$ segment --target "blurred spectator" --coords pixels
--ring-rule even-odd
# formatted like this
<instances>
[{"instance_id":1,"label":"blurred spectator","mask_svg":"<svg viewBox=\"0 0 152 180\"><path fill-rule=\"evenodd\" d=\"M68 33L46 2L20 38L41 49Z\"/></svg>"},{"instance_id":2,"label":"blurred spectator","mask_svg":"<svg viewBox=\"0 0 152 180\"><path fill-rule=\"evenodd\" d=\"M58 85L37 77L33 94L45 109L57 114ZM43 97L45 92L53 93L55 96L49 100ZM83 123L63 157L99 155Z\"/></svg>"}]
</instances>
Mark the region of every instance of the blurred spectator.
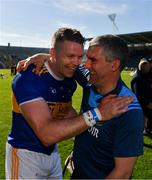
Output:
<instances>
[{"instance_id":1,"label":"blurred spectator","mask_svg":"<svg viewBox=\"0 0 152 180\"><path fill-rule=\"evenodd\" d=\"M16 74L16 66L17 65L13 64L11 66L11 76L17 75Z\"/></svg>"},{"instance_id":2,"label":"blurred spectator","mask_svg":"<svg viewBox=\"0 0 152 180\"><path fill-rule=\"evenodd\" d=\"M150 68L151 66L150 70L150 74L152 74L152 58L149 58L148 60L150 64Z\"/></svg>"},{"instance_id":3,"label":"blurred spectator","mask_svg":"<svg viewBox=\"0 0 152 180\"><path fill-rule=\"evenodd\" d=\"M152 73L150 73L151 69L151 63L145 59L141 59L138 66L136 73L133 76L133 78L131 82L131 87L132 91L136 94L139 101L142 107L145 117L145 129L147 133L151 133L152 129Z\"/></svg>"}]
</instances>

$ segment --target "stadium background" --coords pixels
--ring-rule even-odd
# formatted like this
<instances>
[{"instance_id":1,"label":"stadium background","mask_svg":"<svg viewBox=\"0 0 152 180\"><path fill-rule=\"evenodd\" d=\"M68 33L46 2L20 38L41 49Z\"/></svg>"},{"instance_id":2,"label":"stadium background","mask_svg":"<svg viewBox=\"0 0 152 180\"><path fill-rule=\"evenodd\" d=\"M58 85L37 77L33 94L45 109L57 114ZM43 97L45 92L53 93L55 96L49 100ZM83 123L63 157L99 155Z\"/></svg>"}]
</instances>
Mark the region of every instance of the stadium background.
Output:
<instances>
[{"instance_id":1,"label":"stadium background","mask_svg":"<svg viewBox=\"0 0 152 180\"><path fill-rule=\"evenodd\" d=\"M152 58L152 31L147 31L149 32L144 32L127 34L123 34L117 35L123 38L128 44L128 46L130 50L130 60L127 66L129 68L135 68L141 58L148 58L146 59ZM24 59L36 53L42 53L40 52L49 53L49 48L39 48L19 47L11 46L10 42L9 44L8 42L8 46L0 46L0 68L8 68L13 64L17 64L18 61L22 59ZM85 39L89 40L92 38L87 38Z\"/></svg>"},{"instance_id":2,"label":"stadium background","mask_svg":"<svg viewBox=\"0 0 152 180\"><path fill-rule=\"evenodd\" d=\"M13 76L10 76L10 69L8 69L12 64L16 64L19 60L23 59L36 53L44 52L48 53L50 49L42 48L16 47L12 47L8 42L8 46L0 46L0 74L5 76L0 76L0 134L0 179L5 179L5 172L4 168L5 158L5 146L7 135L11 127L11 83ZM152 58L152 31L148 32L137 33L131 34L119 35L127 41L130 52L130 61L126 68L127 71L123 71L122 76L123 79L127 84L130 88L130 81L131 79L130 74L131 70L135 68L141 58L148 58L148 59ZM145 147L144 148L144 156L140 157L134 171L133 175L133 179L152 179L152 137L144 136ZM59 143L59 149L61 154L62 164L64 167L64 162L67 156L72 149L73 139ZM81 100L81 96L82 92L79 86L73 98L74 106L78 112L79 110ZM69 178L69 174L67 172L65 178Z\"/></svg>"}]
</instances>

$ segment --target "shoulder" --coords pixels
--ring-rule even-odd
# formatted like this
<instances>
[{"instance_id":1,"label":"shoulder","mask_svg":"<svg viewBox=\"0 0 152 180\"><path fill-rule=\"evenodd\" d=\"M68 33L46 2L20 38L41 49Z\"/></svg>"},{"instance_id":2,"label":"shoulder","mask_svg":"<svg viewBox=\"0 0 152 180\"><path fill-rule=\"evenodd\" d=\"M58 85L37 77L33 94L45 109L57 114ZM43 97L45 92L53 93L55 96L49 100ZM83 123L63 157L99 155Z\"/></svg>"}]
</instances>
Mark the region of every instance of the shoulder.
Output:
<instances>
[{"instance_id":1,"label":"shoulder","mask_svg":"<svg viewBox=\"0 0 152 180\"><path fill-rule=\"evenodd\" d=\"M24 100L30 100L30 99L39 97L43 90L42 87L43 87L43 83L40 79L38 75L34 72L34 65L30 66L29 67L26 71L22 71L22 72L17 74L13 80L12 85L12 89L15 96L18 102L20 102Z\"/></svg>"},{"instance_id":2,"label":"shoulder","mask_svg":"<svg viewBox=\"0 0 152 180\"><path fill-rule=\"evenodd\" d=\"M35 76L36 77L37 76L35 72L35 66L34 65L30 65L27 69L26 71L22 71L16 74L16 75L13 80L13 82L17 82L21 80L23 80L34 77Z\"/></svg>"},{"instance_id":3,"label":"shoulder","mask_svg":"<svg viewBox=\"0 0 152 180\"><path fill-rule=\"evenodd\" d=\"M139 121L142 125L143 121L143 112L140 104L136 96L129 88L124 85L123 85L120 93L119 96L129 96L133 97L133 101L128 105L128 111L122 115L120 117L126 120L126 123L136 124L136 122L138 123Z\"/></svg>"},{"instance_id":4,"label":"shoulder","mask_svg":"<svg viewBox=\"0 0 152 180\"><path fill-rule=\"evenodd\" d=\"M138 109L141 110L141 107L139 102L135 94L124 84L123 86L122 84L121 92L120 90L119 96L129 96L133 97L133 101L129 104L128 109L130 110L134 109Z\"/></svg>"},{"instance_id":5,"label":"shoulder","mask_svg":"<svg viewBox=\"0 0 152 180\"><path fill-rule=\"evenodd\" d=\"M119 126L123 128L127 128L129 132L130 131L133 129L138 129L138 128L143 130L144 126L144 117L142 109L141 110L139 109L133 109L129 110L120 116L120 117L118 125Z\"/></svg>"}]
</instances>

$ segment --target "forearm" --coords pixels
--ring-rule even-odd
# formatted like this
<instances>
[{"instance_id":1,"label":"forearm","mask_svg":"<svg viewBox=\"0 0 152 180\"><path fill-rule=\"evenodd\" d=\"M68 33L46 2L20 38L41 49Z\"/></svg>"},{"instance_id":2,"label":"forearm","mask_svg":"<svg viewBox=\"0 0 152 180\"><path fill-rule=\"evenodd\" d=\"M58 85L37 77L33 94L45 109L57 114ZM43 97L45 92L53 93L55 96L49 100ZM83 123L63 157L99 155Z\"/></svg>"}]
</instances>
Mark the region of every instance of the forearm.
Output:
<instances>
[{"instance_id":1,"label":"forearm","mask_svg":"<svg viewBox=\"0 0 152 180\"><path fill-rule=\"evenodd\" d=\"M44 62L49 60L50 58L50 54L44 53L39 53L37 54L36 54L28 58L27 59L26 64L28 61L28 64L35 63L35 64L40 63L42 63L43 65Z\"/></svg>"},{"instance_id":2,"label":"forearm","mask_svg":"<svg viewBox=\"0 0 152 180\"><path fill-rule=\"evenodd\" d=\"M115 167L113 169L108 175L106 178L107 179L129 179L131 177L133 170L134 167L137 160L137 157L115 157L114 159L115 163Z\"/></svg>"},{"instance_id":3,"label":"forearm","mask_svg":"<svg viewBox=\"0 0 152 180\"><path fill-rule=\"evenodd\" d=\"M110 119L116 115L126 111L126 108L122 109L126 103L130 102L130 99L123 97L124 98L118 97L116 101L109 103L109 101L112 97L111 96L104 100L102 102L102 106L97 109L92 109L83 114L76 117L71 118L71 117L64 119L52 119L51 113L46 102L43 100L35 101L28 103L23 104L21 107L22 112L25 118L36 134L40 140L44 145L50 145L58 142L72 137L78 134L79 134L95 124L97 122L102 120L103 121ZM121 102L117 108L112 104L116 102ZM113 108L113 110L109 109Z\"/></svg>"},{"instance_id":4,"label":"forearm","mask_svg":"<svg viewBox=\"0 0 152 180\"><path fill-rule=\"evenodd\" d=\"M132 173L130 172L122 171L119 169L115 169L115 167L105 179L129 179L130 178Z\"/></svg>"},{"instance_id":5,"label":"forearm","mask_svg":"<svg viewBox=\"0 0 152 180\"><path fill-rule=\"evenodd\" d=\"M60 142L60 141L68 139L79 134L84 131L88 129L89 127L86 123L82 115L80 115L78 116L73 118L69 118L61 120L52 120L47 122L43 127L45 128L41 129L42 132L38 132L41 134L41 138L43 142L46 146L48 146L55 143ZM39 129L40 131L40 128Z\"/></svg>"},{"instance_id":6,"label":"forearm","mask_svg":"<svg viewBox=\"0 0 152 180\"><path fill-rule=\"evenodd\" d=\"M95 113L91 113L91 109L88 113L85 113L82 115L77 116L76 117L73 109L71 109L71 116L67 118L61 119L55 119L53 118L49 109L48 106L44 100L37 100L39 101L35 101L21 105L21 109L24 117L31 127L37 136L44 145L48 146L50 145L74 136L89 128L89 127L94 125L97 121L97 115L95 115L95 120L93 116ZM71 117L73 114L73 118ZM85 114L85 118L84 115L84 114ZM90 124L88 123L91 122Z\"/></svg>"},{"instance_id":7,"label":"forearm","mask_svg":"<svg viewBox=\"0 0 152 180\"><path fill-rule=\"evenodd\" d=\"M65 116L64 119L68 118L72 119L78 115L78 114L74 108L72 106L70 110Z\"/></svg>"},{"instance_id":8,"label":"forearm","mask_svg":"<svg viewBox=\"0 0 152 180\"><path fill-rule=\"evenodd\" d=\"M44 53L40 53L38 54L42 57L41 58L47 61L50 59L50 54Z\"/></svg>"}]
</instances>

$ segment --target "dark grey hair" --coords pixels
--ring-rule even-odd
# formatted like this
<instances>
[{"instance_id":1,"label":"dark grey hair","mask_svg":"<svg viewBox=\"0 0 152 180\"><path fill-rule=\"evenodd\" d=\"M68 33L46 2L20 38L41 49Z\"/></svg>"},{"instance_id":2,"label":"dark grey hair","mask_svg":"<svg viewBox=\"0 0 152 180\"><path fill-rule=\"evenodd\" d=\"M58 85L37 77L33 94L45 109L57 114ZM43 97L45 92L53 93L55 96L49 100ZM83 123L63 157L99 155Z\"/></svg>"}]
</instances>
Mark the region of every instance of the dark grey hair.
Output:
<instances>
[{"instance_id":1,"label":"dark grey hair","mask_svg":"<svg viewBox=\"0 0 152 180\"><path fill-rule=\"evenodd\" d=\"M89 47L94 46L99 46L104 49L104 54L107 62L108 61L114 61L116 59L120 60L120 70L122 71L126 65L128 61L129 57L129 51L126 42L121 38L117 36L111 35L102 35L104 36L99 36L95 38L90 41Z\"/></svg>"}]
</instances>

